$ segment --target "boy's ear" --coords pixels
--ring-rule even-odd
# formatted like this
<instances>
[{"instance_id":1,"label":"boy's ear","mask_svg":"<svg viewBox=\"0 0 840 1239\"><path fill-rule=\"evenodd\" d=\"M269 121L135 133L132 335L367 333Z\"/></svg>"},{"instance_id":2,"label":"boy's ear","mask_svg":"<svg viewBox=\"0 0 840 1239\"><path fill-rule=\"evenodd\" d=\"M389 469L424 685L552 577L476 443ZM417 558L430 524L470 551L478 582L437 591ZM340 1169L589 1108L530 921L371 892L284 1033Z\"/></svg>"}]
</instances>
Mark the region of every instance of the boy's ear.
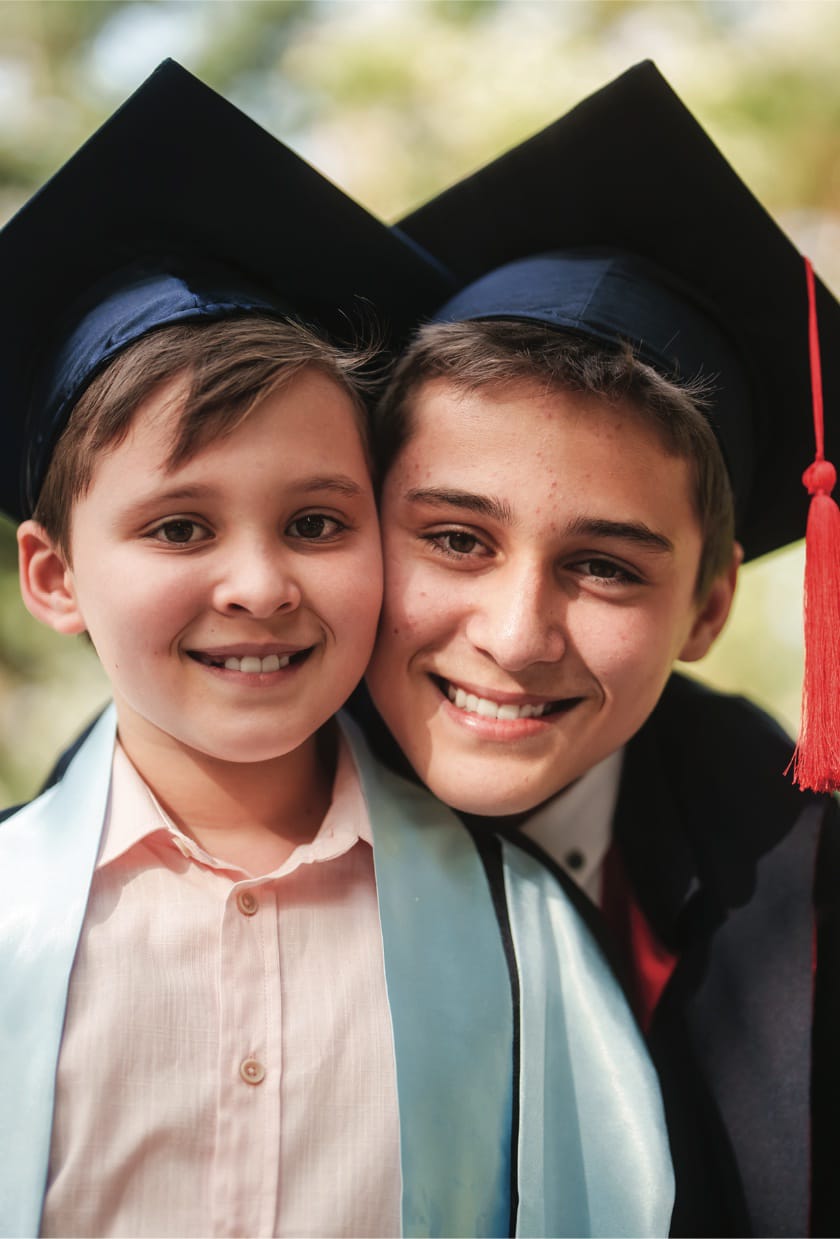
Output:
<instances>
[{"instance_id":1,"label":"boy's ear","mask_svg":"<svg viewBox=\"0 0 840 1239\"><path fill-rule=\"evenodd\" d=\"M86 626L79 610L74 588L72 575L65 558L39 523L28 519L20 525L17 531L20 588L24 603L32 616L61 634L77 634L85 631Z\"/></svg>"},{"instance_id":2,"label":"boy's ear","mask_svg":"<svg viewBox=\"0 0 840 1239\"><path fill-rule=\"evenodd\" d=\"M678 655L679 660L688 662L700 660L708 651L722 630L728 617L733 601L738 572L744 557L743 549L737 541L734 545L732 559L728 568L715 578L705 599L699 608L688 637Z\"/></svg>"}]
</instances>

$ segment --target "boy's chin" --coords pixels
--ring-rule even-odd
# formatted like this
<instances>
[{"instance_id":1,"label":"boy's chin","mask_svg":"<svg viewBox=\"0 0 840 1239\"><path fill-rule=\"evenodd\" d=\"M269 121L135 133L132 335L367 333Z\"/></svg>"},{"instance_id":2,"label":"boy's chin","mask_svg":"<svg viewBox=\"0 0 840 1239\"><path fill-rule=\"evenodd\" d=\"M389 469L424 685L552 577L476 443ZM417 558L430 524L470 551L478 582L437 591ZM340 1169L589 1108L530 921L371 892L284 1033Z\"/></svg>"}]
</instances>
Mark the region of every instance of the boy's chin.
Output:
<instances>
[{"instance_id":1,"label":"boy's chin","mask_svg":"<svg viewBox=\"0 0 840 1239\"><path fill-rule=\"evenodd\" d=\"M450 774L432 771L420 774L420 778L434 795L454 811L471 816L501 819L526 816L569 786L579 775L558 771L555 778L525 783L518 777L507 780L499 777L498 762L493 762L494 769L488 769L482 777L480 772L474 777L465 779L463 771Z\"/></svg>"},{"instance_id":2,"label":"boy's chin","mask_svg":"<svg viewBox=\"0 0 840 1239\"><path fill-rule=\"evenodd\" d=\"M198 738L194 744L188 742L181 747L190 749L217 763L234 767L258 766L280 761L298 752L314 739L314 733L305 735L291 734L285 737L271 737L264 735L249 737L218 737Z\"/></svg>"},{"instance_id":3,"label":"boy's chin","mask_svg":"<svg viewBox=\"0 0 840 1239\"><path fill-rule=\"evenodd\" d=\"M270 728L219 729L173 728L144 719L138 727L136 717L130 719L128 727L121 718L119 729L122 742L130 756L145 754L147 761L187 759L192 764L211 763L217 767L226 766L237 768L264 766L279 761L301 750L315 733L290 731L286 735Z\"/></svg>"}]
</instances>

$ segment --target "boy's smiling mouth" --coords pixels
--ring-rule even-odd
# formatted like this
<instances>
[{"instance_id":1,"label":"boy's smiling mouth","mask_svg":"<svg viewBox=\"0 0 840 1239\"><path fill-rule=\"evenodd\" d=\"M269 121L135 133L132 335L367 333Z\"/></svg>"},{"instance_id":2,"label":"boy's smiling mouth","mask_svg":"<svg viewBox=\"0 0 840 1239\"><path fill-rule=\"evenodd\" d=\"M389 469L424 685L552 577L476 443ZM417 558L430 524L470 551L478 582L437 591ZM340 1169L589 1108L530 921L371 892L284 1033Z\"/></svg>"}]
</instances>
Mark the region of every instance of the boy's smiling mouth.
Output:
<instances>
[{"instance_id":1,"label":"boy's smiling mouth","mask_svg":"<svg viewBox=\"0 0 840 1239\"><path fill-rule=\"evenodd\" d=\"M314 647L310 646L302 649L272 652L262 655L256 653L246 652L235 653L226 651L217 651L207 652L195 650L187 651L189 657L203 665L216 669L245 674L266 674L276 672L289 666L301 663L309 656Z\"/></svg>"},{"instance_id":2,"label":"boy's smiling mouth","mask_svg":"<svg viewBox=\"0 0 840 1239\"><path fill-rule=\"evenodd\" d=\"M442 677L432 674L430 678L455 708L465 713L492 720L511 721L522 719L539 719L554 714L566 712L581 702L583 698L579 696L556 700L534 699L527 701L501 700L476 693Z\"/></svg>"}]
</instances>

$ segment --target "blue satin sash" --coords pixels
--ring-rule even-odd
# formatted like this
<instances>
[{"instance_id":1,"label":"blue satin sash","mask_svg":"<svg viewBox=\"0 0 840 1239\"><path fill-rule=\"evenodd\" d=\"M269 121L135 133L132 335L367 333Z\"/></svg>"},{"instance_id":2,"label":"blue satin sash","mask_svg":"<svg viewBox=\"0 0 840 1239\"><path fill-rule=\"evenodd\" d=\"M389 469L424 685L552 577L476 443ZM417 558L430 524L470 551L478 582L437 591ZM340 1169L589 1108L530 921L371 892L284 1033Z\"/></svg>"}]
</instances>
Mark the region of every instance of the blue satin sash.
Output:
<instances>
[{"instance_id":1,"label":"blue satin sash","mask_svg":"<svg viewBox=\"0 0 840 1239\"><path fill-rule=\"evenodd\" d=\"M519 1146L520 1209L518 1234L564 1236L650 1236L668 1233L675 1192L658 1082L634 1018L594 939L554 879L530 856L504 843L506 894L520 976L522 1060L520 1080L520 1113L538 1121L522 1121Z\"/></svg>"},{"instance_id":2,"label":"blue satin sash","mask_svg":"<svg viewBox=\"0 0 840 1239\"><path fill-rule=\"evenodd\" d=\"M372 758L353 720L343 719L370 810L388 986L394 1025L402 1130L404 1235L509 1235L513 1004L499 932L484 868L470 836L456 816L423 790L385 771ZM503 843L505 897L519 978L520 1001L519 1142L515 1153L519 1193L516 1236L667 1236L675 1191L658 1081L634 1018L594 939L554 878L532 856Z\"/></svg>"},{"instance_id":3,"label":"blue satin sash","mask_svg":"<svg viewBox=\"0 0 840 1239\"><path fill-rule=\"evenodd\" d=\"M48 1169L54 1097L54 1084L70 974L83 921L107 806L116 717L111 709L99 721L60 783L0 825L0 1232L4 1237L37 1235Z\"/></svg>"}]
</instances>

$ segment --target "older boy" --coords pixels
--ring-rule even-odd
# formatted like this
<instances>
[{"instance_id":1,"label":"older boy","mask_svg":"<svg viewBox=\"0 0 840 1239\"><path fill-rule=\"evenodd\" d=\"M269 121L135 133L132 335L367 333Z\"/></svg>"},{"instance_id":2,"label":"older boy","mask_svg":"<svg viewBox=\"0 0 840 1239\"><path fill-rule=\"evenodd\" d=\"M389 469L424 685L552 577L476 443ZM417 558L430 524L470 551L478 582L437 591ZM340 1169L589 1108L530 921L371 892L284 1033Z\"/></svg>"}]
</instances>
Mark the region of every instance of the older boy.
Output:
<instances>
[{"instance_id":1,"label":"older boy","mask_svg":"<svg viewBox=\"0 0 840 1239\"><path fill-rule=\"evenodd\" d=\"M836 807L830 799L797 792L783 779L791 746L759 711L669 675L674 661L702 658L726 621L742 551L756 555L804 531L805 495L798 478L811 456L806 284L802 262L652 67L643 64L553 126L418 212L402 226L472 283L444 307L402 360L381 413L386 604L368 684L385 721L423 782L466 815L504 815L577 879L616 930L627 959L630 985L663 1081L677 1176L676 1235L836 1234L832 1130L837 1102L836 1035ZM827 382L836 391L840 308L817 287ZM811 1020L814 925L821 934L815 1020Z\"/></svg>"},{"instance_id":2,"label":"older boy","mask_svg":"<svg viewBox=\"0 0 840 1239\"><path fill-rule=\"evenodd\" d=\"M27 425L8 427L25 468L22 505L10 478L3 500L18 515L22 594L32 614L60 632L90 634L115 697L54 790L8 818L0 832L0 1228L4 1234L134 1235L663 1234L673 1196L656 1083L621 996L593 941L548 872L496 839L474 840L445 809L375 766L352 727L330 723L369 657L380 600L380 549L354 359L288 316L290 304L326 319L367 293L398 323L440 279L430 265L174 65L164 66L0 236L0 266L22 298L3 348ZM37 249L42 262L56 262L56 306L45 349L28 338L26 286L12 271ZM272 234L315 218L318 229L272 248ZM96 242L93 272L65 235ZM262 254L263 279L256 290L244 275Z\"/></svg>"}]
</instances>

